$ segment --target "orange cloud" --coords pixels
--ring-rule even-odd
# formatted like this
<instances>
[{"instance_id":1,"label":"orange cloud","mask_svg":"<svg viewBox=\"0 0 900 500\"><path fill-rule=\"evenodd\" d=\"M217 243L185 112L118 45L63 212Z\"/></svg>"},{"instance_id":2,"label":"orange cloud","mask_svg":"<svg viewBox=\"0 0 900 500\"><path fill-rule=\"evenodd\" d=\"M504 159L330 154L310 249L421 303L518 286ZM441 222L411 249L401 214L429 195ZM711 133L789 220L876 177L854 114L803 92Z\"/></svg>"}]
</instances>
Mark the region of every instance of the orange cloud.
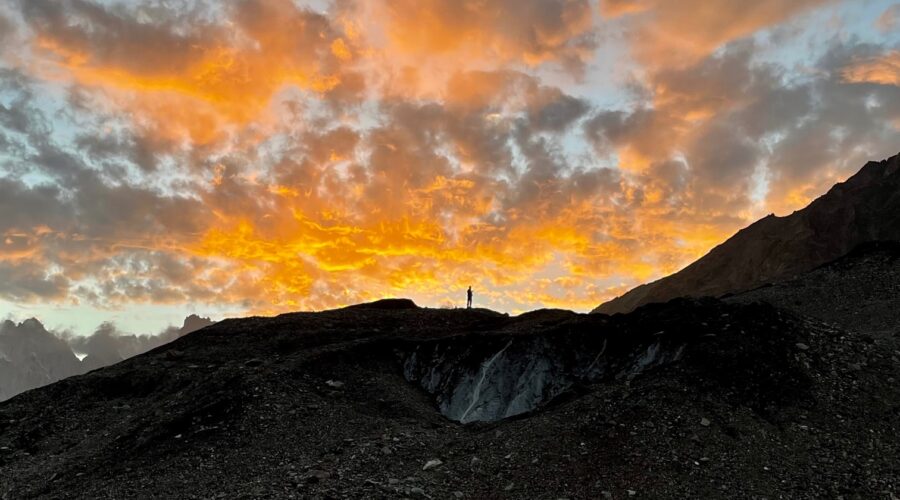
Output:
<instances>
[{"instance_id":1,"label":"orange cloud","mask_svg":"<svg viewBox=\"0 0 900 500\"><path fill-rule=\"evenodd\" d=\"M843 69L841 73L845 81L852 83L872 83L884 85L889 85L900 86L900 50L895 50L879 56L855 60L848 66Z\"/></svg>"},{"instance_id":2,"label":"orange cloud","mask_svg":"<svg viewBox=\"0 0 900 500\"><path fill-rule=\"evenodd\" d=\"M593 25L591 8L586 0L534 0L487 3L444 0L412 1L400 0L375 7L379 20L384 20L390 49L398 52L430 57L452 54L457 60L474 59L492 63L519 62L529 65L537 65L548 61L569 59L573 61L584 60L592 47L588 40L579 38L588 35Z\"/></svg>"},{"instance_id":3,"label":"orange cloud","mask_svg":"<svg viewBox=\"0 0 900 500\"><path fill-rule=\"evenodd\" d=\"M345 29L355 34L355 39L366 46L360 52L359 64L382 94L389 97L430 99L442 97L448 81L458 73L477 70L496 71L529 69L552 64L574 74L581 73L594 54L597 44L593 11L589 0L504 0L493 2L476 2L449 0L401 0L393 2L343 2L339 16Z\"/></svg>"},{"instance_id":4,"label":"orange cloud","mask_svg":"<svg viewBox=\"0 0 900 500\"><path fill-rule=\"evenodd\" d=\"M654 67L690 64L707 55L726 43L749 35L757 31L780 23L810 8L824 4L830 0L762 0L751 2L736 0L690 0L675 2L664 0L601 0L601 13L608 18L629 16L629 25L634 31L629 38L633 45L635 53L641 61Z\"/></svg>"},{"instance_id":5,"label":"orange cloud","mask_svg":"<svg viewBox=\"0 0 900 500\"><path fill-rule=\"evenodd\" d=\"M68 81L103 90L120 106L127 107L142 118L167 125L156 129L180 129L188 132L190 139L203 143L211 142L229 123L246 124L258 118L281 89L291 86L321 94L336 90L342 83L342 65L352 59L352 48L326 16L297 8L290 0L246 0L229 7L231 29L221 26L198 24L184 35L162 24L154 25L112 15L90 4L77 3L68 5L40 2L27 11L36 30L32 42L37 59L28 63L29 71L44 78ZM42 6L52 5L63 12L56 12Z\"/></svg>"}]
</instances>

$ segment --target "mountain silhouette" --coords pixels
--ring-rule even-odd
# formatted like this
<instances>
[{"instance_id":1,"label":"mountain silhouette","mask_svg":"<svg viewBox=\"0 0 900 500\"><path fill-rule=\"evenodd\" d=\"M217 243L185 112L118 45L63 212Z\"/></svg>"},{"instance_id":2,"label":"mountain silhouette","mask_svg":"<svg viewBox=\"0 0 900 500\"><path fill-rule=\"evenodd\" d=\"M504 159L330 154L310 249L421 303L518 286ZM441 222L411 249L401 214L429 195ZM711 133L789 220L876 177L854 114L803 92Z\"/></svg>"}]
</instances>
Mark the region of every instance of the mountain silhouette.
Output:
<instances>
[{"instance_id":1,"label":"mountain silhouette","mask_svg":"<svg viewBox=\"0 0 900 500\"><path fill-rule=\"evenodd\" d=\"M747 290L767 283L790 278L844 255L862 243L873 241L900 241L900 154L884 161L867 163L857 174L837 185L803 209L784 217L770 215L746 227L699 259L677 273L638 287L597 307L593 312L610 314L631 311L643 304L665 302L676 297L718 296Z\"/></svg>"},{"instance_id":2,"label":"mountain silhouette","mask_svg":"<svg viewBox=\"0 0 900 500\"><path fill-rule=\"evenodd\" d=\"M6 399L26 390L45 385L82 372L84 368L67 343L57 336L47 331L39 321L33 318L17 324L11 321L4 321L0 326L0 401Z\"/></svg>"},{"instance_id":3,"label":"mountain silhouette","mask_svg":"<svg viewBox=\"0 0 900 500\"><path fill-rule=\"evenodd\" d=\"M18 324L8 320L0 324L0 402L27 390L43 386L59 380L111 365L169 342L186 334L213 324L212 320L192 314L185 319L181 328L171 327L156 335L129 335L118 332L112 324L105 323L90 336L60 335L47 330L39 320L32 318ZM80 361L76 353L84 356Z\"/></svg>"}]
</instances>

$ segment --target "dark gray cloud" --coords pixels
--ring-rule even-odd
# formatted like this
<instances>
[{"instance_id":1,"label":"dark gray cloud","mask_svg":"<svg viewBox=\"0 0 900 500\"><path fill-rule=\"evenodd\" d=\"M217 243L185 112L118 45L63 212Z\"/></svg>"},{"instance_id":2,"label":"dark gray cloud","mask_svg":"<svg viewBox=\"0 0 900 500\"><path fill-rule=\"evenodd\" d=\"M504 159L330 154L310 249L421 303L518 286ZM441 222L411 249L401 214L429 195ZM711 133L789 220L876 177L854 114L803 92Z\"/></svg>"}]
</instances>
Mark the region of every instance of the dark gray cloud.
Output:
<instances>
[{"instance_id":1,"label":"dark gray cloud","mask_svg":"<svg viewBox=\"0 0 900 500\"><path fill-rule=\"evenodd\" d=\"M44 114L38 107L34 81L16 71L0 71L0 90L13 98L11 107L0 104L0 132L11 147L4 148L0 176L0 297L15 303L67 299L73 281L95 273L100 278L104 270L116 265L115 256L193 238L205 225L202 221L209 214L194 193L166 194L159 187L132 176L125 166L137 164L150 153L126 128L112 142L103 140L96 130L80 134L72 145L56 142ZM101 299L126 299L131 291L137 300L185 298L181 286L170 282L171 273L153 281L143 280L143 288L133 286L112 286L118 295ZM72 292L85 288L73 287ZM91 298L101 300L95 293Z\"/></svg>"},{"instance_id":2,"label":"dark gray cloud","mask_svg":"<svg viewBox=\"0 0 900 500\"><path fill-rule=\"evenodd\" d=\"M542 131L563 132L586 114L590 107L587 101L567 95L557 88L549 87L540 87L536 93L534 100L529 107L528 119L531 126L536 130Z\"/></svg>"},{"instance_id":3,"label":"dark gray cloud","mask_svg":"<svg viewBox=\"0 0 900 500\"><path fill-rule=\"evenodd\" d=\"M4 97L4 101L8 100L8 105L0 104L0 127L4 128L11 132L33 137L47 137L52 131L49 121L35 101L35 93L32 88L36 82L19 70L7 68L0 66L0 94Z\"/></svg>"},{"instance_id":4,"label":"dark gray cloud","mask_svg":"<svg viewBox=\"0 0 900 500\"><path fill-rule=\"evenodd\" d=\"M611 155L618 148L632 147L639 154L649 157L664 156L670 154L675 146L676 136L671 127L676 124L678 118L668 115L667 110L659 110L644 106L640 106L633 111L611 110L601 110L584 123L584 133L600 157Z\"/></svg>"},{"instance_id":5,"label":"dark gray cloud","mask_svg":"<svg viewBox=\"0 0 900 500\"><path fill-rule=\"evenodd\" d=\"M696 138L686 146L686 157L690 160L691 172L695 179L702 182L704 187L724 188L740 192L746 191L750 177L760 157L761 151L760 145L747 135L732 122L713 122L713 123L696 131Z\"/></svg>"},{"instance_id":6,"label":"dark gray cloud","mask_svg":"<svg viewBox=\"0 0 900 500\"><path fill-rule=\"evenodd\" d=\"M841 76L841 69L861 57L867 57L881 52L882 48L866 44L835 44L818 62L818 66L827 76L809 83L808 90L814 104L795 123L773 147L771 162L771 169L774 176L773 183L789 186L812 181L816 175L830 171L842 176L850 175L868 160L891 156L900 149L900 86L847 82Z\"/></svg>"},{"instance_id":7,"label":"dark gray cloud","mask_svg":"<svg viewBox=\"0 0 900 500\"><path fill-rule=\"evenodd\" d=\"M70 281L64 275L50 272L43 263L26 260L17 260L15 261L0 261L0 298L13 302L58 301L66 298L68 294Z\"/></svg>"},{"instance_id":8,"label":"dark gray cloud","mask_svg":"<svg viewBox=\"0 0 900 500\"><path fill-rule=\"evenodd\" d=\"M5 43L13 38L17 33L17 26L0 11L0 44Z\"/></svg>"},{"instance_id":9,"label":"dark gray cloud","mask_svg":"<svg viewBox=\"0 0 900 500\"><path fill-rule=\"evenodd\" d=\"M62 192L57 186L43 184L30 187L19 181L8 178L0 177L0 235L15 231L29 231L38 226L44 225L50 227L62 229L69 228L72 222L71 212L62 199Z\"/></svg>"},{"instance_id":10,"label":"dark gray cloud","mask_svg":"<svg viewBox=\"0 0 900 500\"><path fill-rule=\"evenodd\" d=\"M102 136L92 132L80 134L75 138L75 146L108 172L118 167L123 167L130 163L147 172L155 171L160 161L158 155L161 150L165 150L165 145L160 144L149 136L125 133L108 133ZM128 174L126 169L119 177Z\"/></svg>"},{"instance_id":11,"label":"dark gray cloud","mask_svg":"<svg viewBox=\"0 0 900 500\"><path fill-rule=\"evenodd\" d=\"M22 16L32 29L52 37L54 41L73 53L90 56L97 63L112 64L138 75L185 70L192 62L203 58L203 37L197 34L212 36L208 31L215 29L196 17L190 33L180 34L171 26L181 19L189 18L188 13L155 9L151 22L139 22L134 12L119 11L84 0L25 0L20 3Z\"/></svg>"}]
</instances>

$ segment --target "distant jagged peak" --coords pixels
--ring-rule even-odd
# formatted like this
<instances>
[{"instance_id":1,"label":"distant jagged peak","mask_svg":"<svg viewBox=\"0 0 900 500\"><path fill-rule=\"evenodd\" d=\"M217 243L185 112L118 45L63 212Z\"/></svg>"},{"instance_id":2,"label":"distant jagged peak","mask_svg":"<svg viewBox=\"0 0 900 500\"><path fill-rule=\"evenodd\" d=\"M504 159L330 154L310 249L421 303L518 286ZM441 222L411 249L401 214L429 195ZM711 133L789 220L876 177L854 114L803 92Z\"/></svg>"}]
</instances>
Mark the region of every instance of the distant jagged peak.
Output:
<instances>
[{"instance_id":1,"label":"distant jagged peak","mask_svg":"<svg viewBox=\"0 0 900 500\"><path fill-rule=\"evenodd\" d=\"M215 323L208 317L202 317L196 314L191 314L184 319L183 325L180 330L180 335L185 335L209 326Z\"/></svg>"},{"instance_id":2,"label":"distant jagged peak","mask_svg":"<svg viewBox=\"0 0 900 500\"><path fill-rule=\"evenodd\" d=\"M22 366L31 371L38 371L44 367L55 376L59 375L66 376L77 373L77 359L66 341L46 329L42 322L35 318L29 318L17 324L10 320L5 321L0 327L0 349L6 359Z\"/></svg>"},{"instance_id":3,"label":"distant jagged peak","mask_svg":"<svg viewBox=\"0 0 900 500\"><path fill-rule=\"evenodd\" d=\"M23 321L19 326L22 327L44 329L44 327L41 321L34 317L32 317Z\"/></svg>"},{"instance_id":4,"label":"distant jagged peak","mask_svg":"<svg viewBox=\"0 0 900 500\"><path fill-rule=\"evenodd\" d=\"M8 335L14 335L12 334L23 336L31 335L48 336L56 337L47 330L41 321L36 318L31 317L17 324L11 320L5 320L0 328L0 333L4 333Z\"/></svg>"}]
</instances>

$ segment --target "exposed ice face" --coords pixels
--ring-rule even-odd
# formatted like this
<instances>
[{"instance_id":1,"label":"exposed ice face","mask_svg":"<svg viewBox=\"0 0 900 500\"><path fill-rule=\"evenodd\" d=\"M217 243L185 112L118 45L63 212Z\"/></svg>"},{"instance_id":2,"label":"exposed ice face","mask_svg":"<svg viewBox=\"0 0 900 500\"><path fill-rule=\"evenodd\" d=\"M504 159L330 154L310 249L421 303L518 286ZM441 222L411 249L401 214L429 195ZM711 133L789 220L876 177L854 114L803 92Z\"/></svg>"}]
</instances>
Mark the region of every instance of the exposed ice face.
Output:
<instances>
[{"instance_id":1,"label":"exposed ice face","mask_svg":"<svg viewBox=\"0 0 900 500\"><path fill-rule=\"evenodd\" d=\"M612 352L608 351L609 341L605 338L577 336L563 339L542 336L512 337L461 336L420 344L404 358L404 375L410 381L416 383L436 398L439 409L447 418L463 423L498 420L532 411L546 404L577 383L592 383L604 378L621 378L635 375L650 368L679 360L685 345L671 345L659 340L632 346L620 345Z\"/></svg>"},{"instance_id":2,"label":"exposed ice face","mask_svg":"<svg viewBox=\"0 0 900 500\"><path fill-rule=\"evenodd\" d=\"M482 363L480 369L475 373L474 377L468 376L457 385L449 404L444 405L444 413L454 415L455 419L465 423L476 419L479 414L488 411L492 413L498 411L490 406L498 407L501 403L500 386L504 380L503 371L505 367L503 361L497 362L512 343L511 340L498 352ZM460 415L458 410L463 408L466 398L470 401Z\"/></svg>"}]
</instances>

